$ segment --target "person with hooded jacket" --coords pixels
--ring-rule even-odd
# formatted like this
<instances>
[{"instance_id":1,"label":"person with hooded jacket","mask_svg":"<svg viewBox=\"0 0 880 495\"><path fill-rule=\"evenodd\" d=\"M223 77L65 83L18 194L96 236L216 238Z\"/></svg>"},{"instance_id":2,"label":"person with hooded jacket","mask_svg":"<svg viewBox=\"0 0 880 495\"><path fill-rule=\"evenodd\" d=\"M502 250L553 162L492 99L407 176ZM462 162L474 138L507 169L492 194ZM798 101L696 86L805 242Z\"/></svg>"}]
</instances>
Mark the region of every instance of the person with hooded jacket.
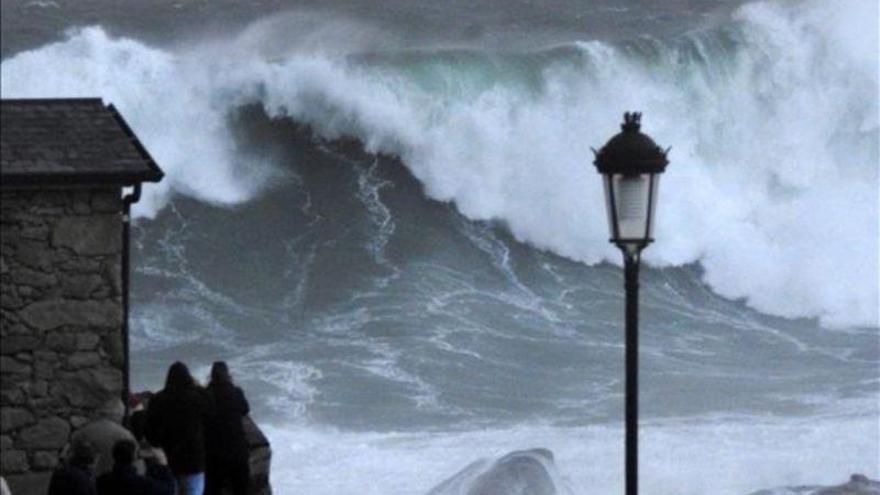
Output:
<instances>
[{"instance_id":1,"label":"person with hooded jacket","mask_svg":"<svg viewBox=\"0 0 880 495\"><path fill-rule=\"evenodd\" d=\"M233 384L226 362L218 361L212 365L210 384L206 386L215 406L215 414L207 424L207 452L206 495L220 495L224 488L230 488L233 495L247 495L250 474L249 469L249 451L242 420L249 412L249 405L241 388Z\"/></svg>"},{"instance_id":2,"label":"person with hooded jacket","mask_svg":"<svg viewBox=\"0 0 880 495\"><path fill-rule=\"evenodd\" d=\"M178 495L202 495L204 491L206 460L205 433L205 424L213 414L213 404L207 392L195 382L185 364L178 361L169 368L164 389L155 395L150 401L147 412L145 431L145 435L150 444L161 447L167 455L170 469L177 479Z\"/></svg>"},{"instance_id":3,"label":"person with hooded jacket","mask_svg":"<svg viewBox=\"0 0 880 495\"><path fill-rule=\"evenodd\" d=\"M98 477L96 483L98 495L175 495L176 486L173 476L167 465L167 460L162 450L153 448L142 450L140 457L145 461L146 475L139 474L135 464L138 454L138 447L133 440L123 439L116 442L112 449L113 465L111 471Z\"/></svg>"},{"instance_id":4,"label":"person with hooded jacket","mask_svg":"<svg viewBox=\"0 0 880 495\"><path fill-rule=\"evenodd\" d=\"M62 456L66 459L52 474L48 490L48 495L97 495L94 472L98 455L95 446L88 440L82 437L73 438Z\"/></svg>"}]
</instances>

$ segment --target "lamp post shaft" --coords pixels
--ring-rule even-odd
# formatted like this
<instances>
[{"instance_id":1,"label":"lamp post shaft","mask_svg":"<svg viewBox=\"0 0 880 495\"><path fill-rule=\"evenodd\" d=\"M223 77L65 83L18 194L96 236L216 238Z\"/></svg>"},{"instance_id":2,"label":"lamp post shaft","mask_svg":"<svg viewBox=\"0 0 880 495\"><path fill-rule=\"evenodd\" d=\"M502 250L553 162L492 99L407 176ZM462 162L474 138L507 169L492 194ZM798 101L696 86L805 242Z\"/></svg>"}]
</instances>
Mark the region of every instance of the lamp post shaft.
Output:
<instances>
[{"instance_id":1,"label":"lamp post shaft","mask_svg":"<svg viewBox=\"0 0 880 495\"><path fill-rule=\"evenodd\" d=\"M625 349L625 459L626 476L625 489L626 495L638 495L638 315L639 261L638 254L634 255L624 251L625 265L625 290L626 294Z\"/></svg>"},{"instance_id":2,"label":"lamp post shaft","mask_svg":"<svg viewBox=\"0 0 880 495\"><path fill-rule=\"evenodd\" d=\"M639 268L641 251L653 241L652 236L658 181L669 162L667 156L669 149L663 150L650 137L641 132L641 112L625 112L621 132L611 138L599 151L593 150L595 155L594 165L603 178L607 210L611 235L609 240L621 249L624 257L626 302L625 319L625 495L638 495L638 359L639 355L638 338L638 310Z\"/></svg>"}]
</instances>

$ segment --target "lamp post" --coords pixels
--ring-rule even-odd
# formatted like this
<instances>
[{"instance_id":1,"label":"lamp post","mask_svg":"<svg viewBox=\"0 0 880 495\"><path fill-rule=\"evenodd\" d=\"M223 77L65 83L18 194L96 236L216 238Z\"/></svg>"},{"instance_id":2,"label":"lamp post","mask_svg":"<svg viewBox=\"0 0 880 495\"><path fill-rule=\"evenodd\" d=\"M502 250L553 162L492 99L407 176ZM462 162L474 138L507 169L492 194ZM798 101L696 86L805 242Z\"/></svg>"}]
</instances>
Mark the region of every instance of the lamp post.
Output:
<instances>
[{"instance_id":1,"label":"lamp post","mask_svg":"<svg viewBox=\"0 0 880 495\"><path fill-rule=\"evenodd\" d=\"M625 435L626 495L638 495L638 276L641 251L653 241L652 235L659 178L668 163L667 157L668 149L664 151L648 136L640 132L641 113L626 112L621 132L609 140L597 153L594 149L596 167L603 178L610 233L610 241L620 248L624 256L626 301L625 336Z\"/></svg>"}]
</instances>

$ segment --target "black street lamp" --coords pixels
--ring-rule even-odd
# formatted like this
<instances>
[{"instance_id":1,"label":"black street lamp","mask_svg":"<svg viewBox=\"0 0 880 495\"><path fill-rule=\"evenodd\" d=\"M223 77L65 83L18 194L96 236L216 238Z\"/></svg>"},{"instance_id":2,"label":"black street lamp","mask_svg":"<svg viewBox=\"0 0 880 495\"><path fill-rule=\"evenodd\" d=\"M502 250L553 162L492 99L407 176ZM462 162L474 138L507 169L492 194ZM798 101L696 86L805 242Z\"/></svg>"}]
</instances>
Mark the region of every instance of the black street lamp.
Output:
<instances>
[{"instance_id":1,"label":"black street lamp","mask_svg":"<svg viewBox=\"0 0 880 495\"><path fill-rule=\"evenodd\" d=\"M624 256L626 301L625 340L625 426L626 495L638 495L638 275L641 251L653 241L652 235L659 178L668 163L667 157L668 149L664 151L648 136L640 132L641 113L625 113L621 132L612 138L597 152L594 163L603 177L611 241L620 248Z\"/></svg>"}]
</instances>

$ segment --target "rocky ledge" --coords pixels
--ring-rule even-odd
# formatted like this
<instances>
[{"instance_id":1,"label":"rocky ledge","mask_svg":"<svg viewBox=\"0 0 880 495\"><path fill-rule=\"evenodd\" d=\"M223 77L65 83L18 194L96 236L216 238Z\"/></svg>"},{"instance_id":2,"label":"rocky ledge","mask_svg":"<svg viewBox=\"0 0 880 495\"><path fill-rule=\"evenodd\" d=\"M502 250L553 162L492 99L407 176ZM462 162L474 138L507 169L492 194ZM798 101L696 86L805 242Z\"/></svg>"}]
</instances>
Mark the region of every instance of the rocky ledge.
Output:
<instances>
[{"instance_id":1,"label":"rocky ledge","mask_svg":"<svg viewBox=\"0 0 880 495\"><path fill-rule=\"evenodd\" d=\"M257 425L253 422L249 416L246 416L243 421L250 454L249 460L251 476L250 488L249 495L271 495L272 492L269 479L270 471L271 451L269 442Z\"/></svg>"},{"instance_id":2,"label":"rocky ledge","mask_svg":"<svg viewBox=\"0 0 880 495\"><path fill-rule=\"evenodd\" d=\"M750 495L880 495L880 482L872 480L861 474L853 474L848 482L840 485L828 487L814 486L785 487L767 490L763 490L756 492Z\"/></svg>"}]
</instances>

